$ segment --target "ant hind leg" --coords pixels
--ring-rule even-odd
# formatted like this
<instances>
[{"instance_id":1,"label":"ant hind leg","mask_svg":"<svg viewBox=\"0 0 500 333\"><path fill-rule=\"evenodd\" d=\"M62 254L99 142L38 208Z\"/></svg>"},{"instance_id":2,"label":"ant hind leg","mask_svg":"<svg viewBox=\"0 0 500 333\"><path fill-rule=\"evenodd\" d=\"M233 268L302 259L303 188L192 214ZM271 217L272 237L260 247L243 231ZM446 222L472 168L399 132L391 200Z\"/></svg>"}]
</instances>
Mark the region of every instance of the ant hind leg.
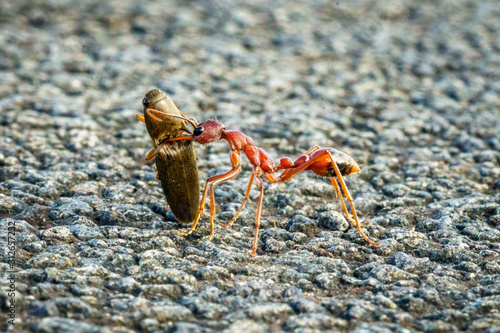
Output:
<instances>
[{"instance_id":1,"label":"ant hind leg","mask_svg":"<svg viewBox=\"0 0 500 333\"><path fill-rule=\"evenodd\" d=\"M324 151L302 164L285 170L274 182L284 182L291 179L308 168L312 168L315 163L319 161L323 163L325 158L328 158L333 167L340 184L340 188L333 177L332 178L335 182L331 181L334 186L343 206L343 209L348 219L354 223L360 235L369 243L374 246L379 246L381 245L372 241L364 234L361 228L361 225L358 220L357 215L352 198L346 186L341 173L337 165L333 156L329 150L324 150ZM341 188L351 208L352 214L352 219L348 214L346 205L343 201L340 189ZM314 149L314 146L310 151Z\"/></svg>"},{"instance_id":2,"label":"ant hind leg","mask_svg":"<svg viewBox=\"0 0 500 333\"><path fill-rule=\"evenodd\" d=\"M321 148L319 145L315 145L313 146L312 146L309 150L304 153L304 155L309 155L318 150Z\"/></svg>"},{"instance_id":3,"label":"ant hind leg","mask_svg":"<svg viewBox=\"0 0 500 333\"><path fill-rule=\"evenodd\" d=\"M331 182L334 187L335 191L335 195L340 201L345 215L349 222L350 221L355 227L356 225L356 221L352 218L350 216L347 210L341 191L337 182L334 177L330 177ZM365 222L359 224L361 225L359 226L363 227L372 223L368 221Z\"/></svg>"},{"instance_id":4,"label":"ant hind leg","mask_svg":"<svg viewBox=\"0 0 500 333\"><path fill-rule=\"evenodd\" d=\"M356 227L360 235L369 243L374 246L380 247L380 244L372 241L364 233L361 228L361 225L358 220L356 211L353 202L352 198L346 186L341 173L333 157L329 151L327 151L339 182L343 192L351 208L353 219ZM345 214L348 216L346 208L342 198L341 200ZM333 181L333 183L335 188L336 180L334 185Z\"/></svg>"}]
</instances>

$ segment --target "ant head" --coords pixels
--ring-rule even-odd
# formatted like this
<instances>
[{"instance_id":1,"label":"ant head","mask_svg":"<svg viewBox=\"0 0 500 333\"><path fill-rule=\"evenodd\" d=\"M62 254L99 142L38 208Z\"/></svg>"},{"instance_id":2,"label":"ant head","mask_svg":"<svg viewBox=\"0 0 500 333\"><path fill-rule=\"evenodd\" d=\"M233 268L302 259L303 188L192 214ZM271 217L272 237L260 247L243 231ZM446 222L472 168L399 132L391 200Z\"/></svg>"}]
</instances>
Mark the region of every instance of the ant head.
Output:
<instances>
[{"instance_id":1,"label":"ant head","mask_svg":"<svg viewBox=\"0 0 500 333\"><path fill-rule=\"evenodd\" d=\"M199 124L195 129L192 134L194 141L195 141L201 144L206 144L220 140L223 132L225 130L225 126L221 122L214 120L209 120Z\"/></svg>"}]
</instances>

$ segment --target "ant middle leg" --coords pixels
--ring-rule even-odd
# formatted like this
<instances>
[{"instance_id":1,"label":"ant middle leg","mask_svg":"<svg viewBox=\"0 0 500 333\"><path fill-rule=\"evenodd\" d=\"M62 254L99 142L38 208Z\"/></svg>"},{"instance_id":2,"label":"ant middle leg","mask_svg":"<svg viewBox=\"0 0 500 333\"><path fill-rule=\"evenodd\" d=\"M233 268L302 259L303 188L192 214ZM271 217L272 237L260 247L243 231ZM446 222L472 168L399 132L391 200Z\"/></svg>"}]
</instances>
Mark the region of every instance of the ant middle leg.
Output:
<instances>
[{"instance_id":1,"label":"ant middle leg","mask_svg":"<svg viewBox=\"0 0 500 333\"><path fill-rule=\"evenodd\" d=\"M237 176L239 172L241 167L238 166L223 174L214 176L207 179L204 189L199 209L192 226L187 232L182 231L184 230L179 229L179 231L182 235L186 236L192 233L195 229L202 213L204 209L206 197L210 188L211 214L210 225L211 223L211 230L209 240L212 238L214 229L213 226L213 216L215 213L215 203L213 197L213 187L217 184L231 179Z\"/></svg>"},{"instance_id":2,"label":"ant middle leg","mask_svg":"<svg viewBox=\"0 0 500 333\"><path fill-rule=\"evenodd\" d=\"M208 241L211 241L212 238L214 233L214 219L216 211L215 212L215 208L214 187L217 185L221 183L229 180L232 179L237 176L240 170L239 168L235 169L234 169L227 173L227 175L214 181L210 184L210 233Z\"/></svg>"},{"instance_id":3,"label":"ant middle leg","mask_svg":"<svg viewBox=\"0 0 500 333\"><path fill-rule=\"evenodd\" d=\"M249 255L254 256L256 255L257 247L259 232L260 224L261 210L263 201L264 189L261 179L259 178L261 173L257 173L256 176L256 182L260 189L260 193L259 200L257 208L255 224L255 232L253 245L251 254Z\"/></svg>"},{"instance_id":4,"label":"ant middle leg","mask_svg":"<svg viewBox=\"0 0 500 333\"><path fill-rule=\"evenodd\" d=\"M226 224L218 224L223 228L229 228L236 220L238 216L244 207L249 198L249 196L252 184L256 173L254 169L250 178L245 195L244 199L239 208L235 214L230 222Z\"/></svg>"}]
</instances>

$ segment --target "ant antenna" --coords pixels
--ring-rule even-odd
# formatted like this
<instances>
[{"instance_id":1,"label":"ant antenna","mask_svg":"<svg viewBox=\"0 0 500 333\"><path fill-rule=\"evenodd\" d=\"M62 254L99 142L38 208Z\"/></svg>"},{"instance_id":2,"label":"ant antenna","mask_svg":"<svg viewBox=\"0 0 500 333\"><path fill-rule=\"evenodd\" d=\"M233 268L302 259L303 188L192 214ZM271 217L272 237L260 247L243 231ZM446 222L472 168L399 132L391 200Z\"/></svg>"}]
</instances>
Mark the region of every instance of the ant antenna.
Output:
<instances>
[{"instance_id":1,"label":"ant antenna","mask_svg":"<svg viewBox=\"0 0 500 333\"><path fill-rule=\"evenodd\" d=\"M190 124L193 128L193 131L197 127L195 123L197 123L196 119L194 118L187 118L182 116L170 114L168 114L164 112L152 109L149 109L145 110L149 113L150 112L158 113L168 117L172 117L182 119L189 122ZM150 114L153 118L155 118L160 121L162 121L161 120L154 116Z\"/></svg>"}]
</instances>

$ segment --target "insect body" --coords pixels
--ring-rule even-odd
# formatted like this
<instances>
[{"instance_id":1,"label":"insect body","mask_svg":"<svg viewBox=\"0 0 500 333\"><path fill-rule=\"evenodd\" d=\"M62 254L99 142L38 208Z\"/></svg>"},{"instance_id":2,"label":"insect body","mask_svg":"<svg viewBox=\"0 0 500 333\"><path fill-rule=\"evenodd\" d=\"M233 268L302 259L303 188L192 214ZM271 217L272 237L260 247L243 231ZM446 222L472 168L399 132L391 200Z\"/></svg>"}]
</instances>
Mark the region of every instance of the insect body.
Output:
<instances>
[{"instance_id":1,"label":"insect body","mask_svg":"<svg viewBox=\"0 0 500 333\"><path fill-rule=\"evenodd\" d=\"M354 224L362 237L373 246L381 245L372 241L363 233L361 227L365 225L359 223L357 215L352 198L342 177L361 171L359 167L355 161L348 155L332 148L321 148L315 145L303 155L294 161L288 157L283 157L277 166L270 156L263 150L257 147L251 138L237 131L227 130L221 122L210 120L196 125L191 123L194 129L192 134L176 137L168 140L169 142L184 141L194 141L204 145L219 140L226 140L231 148L230 157L232 168L228 172L208 178L206 182L197 215L190 230L186 232L181 231L185 236L194 231L204 207L206 196L210 191L210 225L211 229L209 240L213 237L213 221L215 213L214 186L237 176L241 169L241 161L240 152L244 153L249 161L253 166L253 171L242 203L232 220L226 225L221 227L229 227L234 222L248 200L251 187L254 179L260 189L260 193L255 222L256 227L251 256L256 254L259 230L260 219L264 190L260 176L271 182L284 182L291 179L303 171L310 170L316 174L325 177L329 177L336 193L341 202L343 210L348 219ZM344 194L352 212L352 219L350 216L341 193ZM171 116L183 119L185 118L177 116Z\"/></svg>"},{"instance_id":2,"label":"insect body","mask_svg":"<svg viewBox=\"0 0 500 333\"><path fill-rule=\"evenodd\" d=\"M190 132L186 126L185 121L168 115L174 115L186 118L164 92L156 89L148 92L143 100L144 115L137 115L138 119L146 124L150 136L153 142L154 147L147 156L146 161L156 156L157 177L161 182L167 202L176 218L183 223L192 223L197 215L199 204L199 179L195 153L192 143L188 141L168 141L169 139L177 137L184 132ZM152 115L149 108L161 111Z\"/></svg>"}]
</instances>

